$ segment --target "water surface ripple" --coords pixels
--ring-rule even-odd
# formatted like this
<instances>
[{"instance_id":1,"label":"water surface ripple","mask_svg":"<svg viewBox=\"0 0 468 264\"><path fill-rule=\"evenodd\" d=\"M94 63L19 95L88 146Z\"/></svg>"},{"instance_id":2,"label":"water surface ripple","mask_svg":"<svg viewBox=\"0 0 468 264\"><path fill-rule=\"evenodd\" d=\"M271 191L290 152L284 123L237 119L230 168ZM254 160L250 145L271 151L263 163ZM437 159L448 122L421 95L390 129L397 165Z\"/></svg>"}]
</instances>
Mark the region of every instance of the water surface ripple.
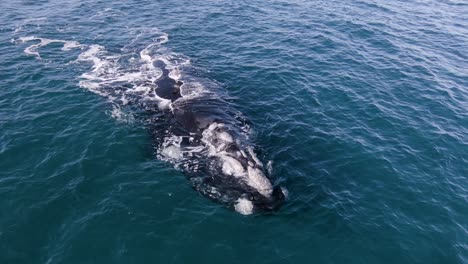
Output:
<instances>
[{"instance_id":1,"label":"water surface ripple","mask_svg":"<svg viewBox=\"0 0 468 264\"><path fill-rule=\"evenodd\" d=\"M131 1L62 1L1 1L0 6L0 239L0 263L393 263L468 263L468 3L459 0L399 1L366 0L352 1ZM272 215L242 216L206 199L191 189L182 173L155 157L156 150L149 132L135 117L135 109L128 109L81 86L84 75L92 70L90 61L79 61L78 57L96 44L127 60L155 41L162 31L170 38L165 45L172 54L183 54L195 69L192 76L213 82L248 120L262 160L271 162L272 175L289 190L289 199L281 209ZM122 66L113 69L118 73L130 70Z\"/></svg>"}]
</instances>

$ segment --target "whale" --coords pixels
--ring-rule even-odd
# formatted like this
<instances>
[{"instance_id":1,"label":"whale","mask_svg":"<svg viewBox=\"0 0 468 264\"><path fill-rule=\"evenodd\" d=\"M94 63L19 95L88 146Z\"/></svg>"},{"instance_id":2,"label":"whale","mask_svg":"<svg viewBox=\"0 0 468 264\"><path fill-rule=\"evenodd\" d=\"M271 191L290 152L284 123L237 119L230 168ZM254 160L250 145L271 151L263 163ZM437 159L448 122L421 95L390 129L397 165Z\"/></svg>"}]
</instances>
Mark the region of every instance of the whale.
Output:
<instances>
[{"instance_id":1,"label":"whale","mask_svg":"<svg viewBox=\"0 0 468 264\"><path fill-rule=\"evenodd\" d=\"M168 41L168 34L151 30L137 35L130 46L125 46L120 49L121 53L111 53L103 46L96 44L86 45L75 42L32 37L21 38L19 42L41 41L25 49L25 53L35 55L40 58L38 48L54 42L64 43L63 51L73 47L83 49L74 63L91 63L91 69L80 76L79 86L108 99L113 107L112 116L119 120L128 116L136 116L150 132L154 142L157 158L172 165L186 176L193 188L201 194L244 215L256 213L277 211L284 203L288 191L274 182L269 171L258 156L250 135L249 123L222 94L219 86L212 81L199 77L196 69L190 66L190 58L169 50L162 45ZM145 44L148 39L152 42L140 50L139 47ZM130 109L127 115L125 109Z\"/></svg>"},{"instance_id":2,"label":"whale","mask_svg":"<svg viewBox=\"0 0 468 264\"><path fill-rule=\"evenodd\" d=\"M151 121L152 126L150 130L158 146L158 157L172 163L186 175L194 189L203 195L217 202L225 205L244 215L262 212L270 212L278 210L286 198L286 190L279 186L275 186L267 175L267 171L255 152L255 148L245 130L246 121L240 118L227 102L214 93L204 93L195 97L183 96L180 91L184 89L184 82L171 77L171 71L163 60L155 60L152 65L160 69L162 73L152 86L157 97L170 101L169 107L165 109L153 109L155 115Z\"/></svg>"}]
</instances>

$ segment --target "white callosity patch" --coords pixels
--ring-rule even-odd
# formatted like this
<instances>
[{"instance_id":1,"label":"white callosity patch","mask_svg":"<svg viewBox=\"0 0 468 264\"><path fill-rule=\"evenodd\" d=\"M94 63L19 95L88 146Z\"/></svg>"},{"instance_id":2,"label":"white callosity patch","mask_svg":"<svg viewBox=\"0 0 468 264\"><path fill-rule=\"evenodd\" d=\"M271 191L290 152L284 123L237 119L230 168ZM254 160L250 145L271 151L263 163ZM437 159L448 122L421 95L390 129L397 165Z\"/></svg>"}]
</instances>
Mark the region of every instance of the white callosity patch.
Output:
<instances>
[{"instance_id":1,"label":"white callosity patch","mask_svg":"<svg viewBox=\"0 0 468 264\"><path fill-rule=\"evenodd\" d=\"M233 138L232 137L229 133L225 132L221 132L218 136L218 138L226 142L233 142Z\"/></svg>"},{"instance_id":2,"label":"white callosity patch","mask_svg":"<svg viewBox=\"0 0 468 264\"><path fill-rule=\"evenodd\" d=\"M229 152L226 149L229 143L236 144L239 149L243 148L234 141L231 135L227 131L224 124L220 123L212 123L202 134L202 141L208 150L208 155L217 158L224 174L240 178L245 181L245 183L252 187L260 193L267 197L270 197L272 193L272 185L268 178L264 174L261 169L263 165L258 159L250 146L246 147L251 157L249 159L243 150L235 153ZM245 168L242 164L241 159L248 159L248 164Z\"/></svg>"},{"instance_id":3,"label":"white callosity patch","mask_svg":"<svg viewBox=\"0 0 468 264\"><path fill-rule=\"evenodd\" d=\"M239 143L234 140L233 136L229 133L224 124L220 123L213 123L203 131L200 145L196 146L185 147L181 145L182 137L173 135L165 137L164 141L158 151L159 158L173 163L178 168L186 168L186 164L183 162L184 157L189 157L195 153L201 154L202 156L215 157L217 164L222 170L223 177L233 177L237 178L256 190L266 197L271 197L273 188L271 183L262 171L263 165L258 159L250 146L244 147L245 152ZM231 144L236 144L240 151L230 152L226 149ZM242 165L242 161L247 161L246 165Z\"/></svg>"},{"instance_id":4,"label":"white callosity patch","mask_svg":"<svg viewBox=\"0 0 468 264\"><path fill-rule=\"evenodd\" d=\"M244 198L239 198L241 199L238 199L236 204L234 206L235 210L240 213L244 215L249 215L253 213L253 207L254 207L252 202Z\"/></svg>"},{"instance_id":5,"label":"white callosity patch","mask_svg":"<svg viewBox=\"0 0 468 264\"><path fill-rule=\"evenodd\" d=\"M106 8L102 10L97 12L97 13L90 17L90 19L100 20L101 18L103 22L105 20L103 19L114 17L127 16L128 14L122 11L116 9L110 8Z\"/></svg>"},{"instance_id":6,"label":"white callosity patch","mask_svg":"<svg viewBox=\"0 0 468 264\"><path fill-rule=\"evenodd\" d=\"M236 159L228 155L224 154L219 154L221 155L218 155L222 163L222 170L224 174L231 175L237 177L241 177L245 175L245 170L240 162Z\"/></svg>"},{"instance_id":7,"label":"white callosity patch","mask_svg":"<svg viewBox=\"0 0 468 264\"><path fill-rule=\"evenodd\" d=\"M270 182L266 177L262 171L256 167L248 166L247 169L248 173L247 182L248 184L256 189L261 193L267 197L271 195L272 191L272 186Z\"/></svg>"}]
</instances>

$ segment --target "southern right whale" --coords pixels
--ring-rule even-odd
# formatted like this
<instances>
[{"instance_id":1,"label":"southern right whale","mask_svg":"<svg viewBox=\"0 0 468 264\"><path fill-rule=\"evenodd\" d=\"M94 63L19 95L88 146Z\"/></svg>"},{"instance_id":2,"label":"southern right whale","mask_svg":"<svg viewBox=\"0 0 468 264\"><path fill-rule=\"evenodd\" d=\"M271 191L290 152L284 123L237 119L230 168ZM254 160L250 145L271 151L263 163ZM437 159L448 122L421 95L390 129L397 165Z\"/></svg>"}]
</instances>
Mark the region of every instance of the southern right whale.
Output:
<instances>
[{"instance_id":1,"label":"southern right whale","mask_svg":"<svg viewBox=\"0 0 468 264\"><path fill-rule=\"evenodd\" d=\"M236 117L236 112L230 108L228 103L215 94L207 93L193 97L189 96L185 97L180 93L184 88L184 82L172 78L165 62L161 60L156 60L153 65L161 69L162 73L153 86L156 95L166 100L170 100L170 105L166 110L154 109L158 114L152 122L153 126L152 133L158 145L158 156L174 164L183 171L195 189L209 198L233 208L243 214L250 214L256 212L277 210L284 200L285 196L281 187L275 187L266 175L266 169L255 153L253 145L249 138L248 133L244 133L242 120Z\"/></svg>"},{"instance_id":2,"label":"southern right whale","mask_svg":"<svg viewBox=\"0 0 468 264\"><path fill-rule=\"evenodd\" d=\"M113 116L120 118L125 115L120 111L126 108L135 109L135 113L150 131L155 141L157 157L172 164L186 175L194 189L213 200L232 208L242 214L278 210L285 198L285 189L275 185L267 175L267 171L255 152L254 146L249 135L246 121L220 93L219 85L210 85L211 81L198 79L187 57L169 51L162 46L168 39L168 34L150 31L141 33L131 43L140 43L137 38L148 39L148 34L155 37L151 39L152 43L141 50L132 46L122 48L120 53L109 53L102 45L83 45L75 41L71 42L33 37L20 38L20 42L41 41L25 49L25 53L39 55L37 49L50 43L59 42L64 44L63 51L69 47L85 49L78 57L77 62L92 62L92 69L81 75L80 86L109 99L114 107Z\"/></svg>"}]
</instances>

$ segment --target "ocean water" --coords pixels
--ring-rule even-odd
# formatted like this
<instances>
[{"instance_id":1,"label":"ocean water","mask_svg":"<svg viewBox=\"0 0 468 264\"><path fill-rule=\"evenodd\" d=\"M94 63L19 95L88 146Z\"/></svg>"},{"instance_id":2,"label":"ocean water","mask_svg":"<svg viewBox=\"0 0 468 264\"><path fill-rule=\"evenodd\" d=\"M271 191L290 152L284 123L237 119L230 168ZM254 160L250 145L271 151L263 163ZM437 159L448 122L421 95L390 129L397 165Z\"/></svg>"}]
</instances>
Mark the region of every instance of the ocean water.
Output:
<instances>
[{"instance_id":1,"label":"ocean water","mask_svg":"<svg viewBox=\"0 0 468 264\"><path fill-rule=\"evenodd\" d=\"M468 263L468 2L459 0L423 1L385 1L381 0L331 1L45 1L0 1L0 16L0 263L375 263ZM288 199L278 211L267 214L242 215L208 199L192 189L183 172L158 156L158 148L131 91L144 86L139 82L156 78L159 73L146 64L150 52L166 58L174 67L181 67L180 76L197 80L198 88L211 87L226 98L226 104L243 114L250 127L250 136L259 157L268 167L272 181L288 189Z\"/></svg>"}]
</instances>

